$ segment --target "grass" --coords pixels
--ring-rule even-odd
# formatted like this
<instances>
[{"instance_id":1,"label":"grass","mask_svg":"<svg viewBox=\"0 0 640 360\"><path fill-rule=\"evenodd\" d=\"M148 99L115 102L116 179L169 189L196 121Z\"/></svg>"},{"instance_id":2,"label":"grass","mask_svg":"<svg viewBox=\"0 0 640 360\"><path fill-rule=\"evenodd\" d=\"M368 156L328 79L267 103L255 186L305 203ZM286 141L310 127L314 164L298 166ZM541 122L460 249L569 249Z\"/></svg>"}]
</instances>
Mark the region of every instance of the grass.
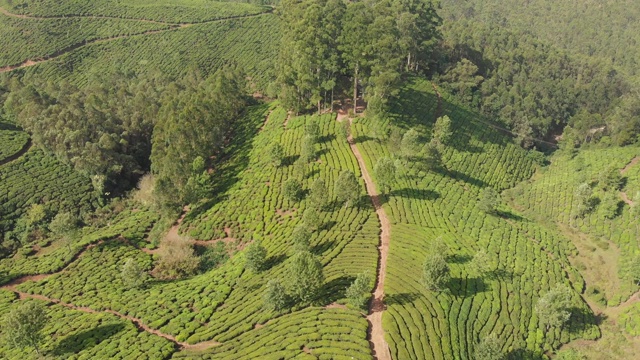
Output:
<instances>
[{"instance_id":1,"label":"grass","mask_svg":"<svg viewBox=\"0 0 640 360\"><path fill-rule=\"evenodd\" d=\"M605 299L610 306L614 306L625 300L638 289L628 277L628 264L635 256L640 255L639 249L637 219L630 213L630 206L622 201L622 192L626 193L631 199L640 188L640 166L632 166L623 176L624 187L619 191L608 190L615 198L619 198L619 208L616 216L612 219L606 218L601 205L597 205L594 210L581 217L574 219L572 215L576 213L577 201L574 197L575 189L582 183L586 182L594 184L594 197L601 199L608 194L598 189L597 180L600 174L612 166L616 170L622 170L639 152L636 147L592 149L583 150L576 156L571 158L561 152L551 158L551 166L533 179L518 186L509 194L515 206L531 217L558 227L573 239L578 249L570 254L585 265L586 275L591 281L590 285L606 290ZM604 274L598 274L605 269L610 269Z\"/></svg>"}]
</instances>

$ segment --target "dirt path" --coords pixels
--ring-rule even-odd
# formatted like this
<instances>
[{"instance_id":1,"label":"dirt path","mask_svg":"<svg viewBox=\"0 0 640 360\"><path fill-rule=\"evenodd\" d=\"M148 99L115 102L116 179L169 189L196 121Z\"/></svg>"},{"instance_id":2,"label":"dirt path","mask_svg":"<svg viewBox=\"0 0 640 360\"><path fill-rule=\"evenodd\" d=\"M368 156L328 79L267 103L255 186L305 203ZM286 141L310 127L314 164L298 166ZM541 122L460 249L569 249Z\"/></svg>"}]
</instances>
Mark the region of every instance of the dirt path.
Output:
<instances>
[{"instance_id":1,"label":"dirt path","mask_svg":"<svg viewBox=\"0 0 640 360\"><path fill-rule=\"evenodd\" d=\"M636 156L622 169L620 171L621 175L623 175L627 172L634 166L640 162L640 156Z\"/></svg>"},{"instance_id":2,"label":"dirt path","mask_svg":"<svg viewBox=\"0 0 640 360\"><path fill-rule=\"evenodd\" d=\"M20 14L12 13L4 8L0 7L0 14L10 17L21 19L34 20L60 20L77 18L98 19L126 20L157 24L176 25L175 23L144 19L134 18L127 18L111 16L97 15L82 15L72 14L65 16L39 16Z\"/></svg>"},{"instance_id":3,"label":"dirt path","mask_svg":"<svg viewBox=\"0 0 640 360\"><path fill-rule=\"evenodd\" d=\"M166 29L156 30L151 30L144 32L133 34L115 36L80 42L69 46L44 57L36 59L28 59L19 64L0 67L0 73L10 72L16 70L40 64L57 58L85 46L100 43L108 42L135 36L142 36L149 35L186 28L195 25L226 21L228 20L248 18L260 16L272 13L270 12L263 12L263 13L247 15L233 16L206 21L193 23L181 23L177 24L165 23L170 26ZM128 19L130 20L149 21L142 19Z\"/></svg>"},{"instance_id":4,"label":"dirt path","mask_svg":"<svg viewBox=\"0 0 640 360\"><path fill-rule=\"evenodd\" d=\"M8 163L16 160L23 156L27 151L29 151L32 146L32 140L28 139L27 143L25 144L21 150L10 156L4 159L0 160L0 166L4 165Z\"/></svg>"},{"instance_id":5,"label":"dirt path","mask_svg":"<svg viewBox=\"0 0 640 360\"><path fill-rule=\"evenodd\" d=\"M10 291L16 293L20 299L24 299L31 298L59 305L72 309L89 313L109 313L134 323L139 330L148 332L166 339L176 344L181 349L192 349L199 350L214 346L220 345L220 343L213 340L201 342L194 344L189 344L185 342L178 341L174 336L160 332L159 330L153 329L148 326L140 319L127 315L122 314L114 310L108 309L100 311L87 307L78 306L73 304L64 302L58 299L50 298L42 295L26 293L17 289L18 286L28 281L41 281L51 276L64 272L66 267L61 270L52 274L29 275L15 279L8 283L0 286L0 289ZM74 259L78 258L87 250L100 244L90 244L78 254Z\"/></svg>"},{"instance_id":6,"label":"dirt path","mask_svg":"<svg viewBox=\"0 0 640 360\"><path fill-rule=\"evenodd\" d=\"M390 222L383 208L374 183L366 167L362 156L354 141L352 135L349 135L348 142L353 153L356 158L365 183L367 192L372 201L381 224L380 243L378 248L379 252L379 258L376 285L373 295L373 299L369 305L369 313L367 317L369 325L368 334L373 353L374 359L385 360L391 360L391 356L389 347L384 338L384 330L382 324L382 313L385 309L384 301L384 285L386 273L386 266L388 255L390 240Z\"/></svg>"}]
</instances>

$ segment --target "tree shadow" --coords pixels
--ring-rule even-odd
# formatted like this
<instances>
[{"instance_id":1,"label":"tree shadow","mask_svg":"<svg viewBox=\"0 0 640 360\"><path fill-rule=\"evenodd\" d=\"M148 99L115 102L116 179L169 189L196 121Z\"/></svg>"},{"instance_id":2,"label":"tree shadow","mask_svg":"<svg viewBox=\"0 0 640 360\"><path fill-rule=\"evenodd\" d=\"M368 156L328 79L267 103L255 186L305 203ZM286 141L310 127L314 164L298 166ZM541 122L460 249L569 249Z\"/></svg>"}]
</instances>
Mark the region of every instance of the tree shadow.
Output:
<instances>
[{"instance_id":1,"label":"tree shadow","mask_svg":"<svg viewBox=\"0 0 640 360\"><path fill-rule=\"evenodd\" d=\"M284 262L287 258L288 257L284 254L280 254L278 255L274 255L266 259L263 266L262 271L270 270L271 269Z\"/></svg>"},{"instance_id":2,"label":"tree shadow","mask_svg":"<svg viewBox=\"0 0 640 360\"><path fill-rule=\"evenodd\" d=\"M420 295L419 293L396 293L394 294L389 294L384 296L384 303L387 305L404 305L413 303Z\"/></svg>"},{"instance_id":3,"label":"tree shadow","mask_svg":"<svg viewBox=\"0 0 640 360\"><path fill-rule=\"evenodd\" d=\"M346 297L346 289L352 284L356 277L350 276L341 276L330 281L324 284L320 289L317 294L316 299L313 303L319 303L319 305L324 305L332 303L338 300Z\"/></svg>"},{"instance_id":4,"label":"tree shadow","mask_svg":"<svg viewBox=\"0 0 640 360\"><path fill-rule=\"evenodd\" d=\"M358 136L353 138L354 145L355 144L362 143L373 140L377 140L376 139L367 135L360 135Z\"/></svg>"},{"instance_id":5,"label":"tree shadow","mask_svg":"<svg viewBox=\"0 0 640 360\"><path fill-rule=\"evenodd\" d=\"M527 349L517 349L509 352L506 356L506 360L540 360L549 359L544 354Z\"/></svg>"},{"instance_id":6,"label":"tree shadow","mask_svg":"<svg viewBox=\"0 0 640 360\"><path fill-rule=\"evenodd\" d=\"M495 215L505 219L508 219L516 221L521 221L525 220L524 218L510 211L495 210Z\"/></svg>"},{"instance_id":7,"label":"tree shadow","mask_svg":"<svg viewBox=\"0 0 640 360\"><path fill-rule=\"evenodd\" d=\"M319 228L319 230L326 230L328 231L334 227L337 223L336 221L331 220L322 224Z\"/></svg>"},{"instance_id":8,"label":"tree shadow","mask_svg":"<svg viewBox=\"0 0 640 360\"><path fill-rule=\"evenodd\" d=\"M330 142L336 139L336 136L333 134L327 134L329 135L325 135L318 138L318 143L323 143Z\"/></svg>"},{"instance_id":9,"label":"tree shadow","mask_svg":"<svg viewBox=\"0 0 640 360\"><path fill-rule=\"evenodd\" d=\"M335 240L328 240L310 247L310 252L317 255L320 255L326 251L331 249L335 246L336 242Z\"/></svg>"},{"instance_id":10,"label":"tree shadow","mask_svg":"<svg viewBox=\"0 0 640 360\"><path fill-rule=\"evenodd\" d=\"M320 157L322 155L326 155L331 150L328 148L323 148L317 151L316 152L316 159Z\"/></svg>"},{"instance_id":11,"label":"tree shadow","mask_svg":"<svg viewBox=\"0 0 640 360\"><path fill-rule=\"evenodd\" d=\"M282 166L290 166L294 164L300 157L300 155L291 155L283 157L282 162Z\"/></svg>"},{"instance_id":12,"label":"tree shadow","mask_svg":"<svg viewBox=\"0 0 640 360\"><path fill-rule=\"evenodd\" d=\"M489 186L486 182L480 179L471 176L454 169L448 169L440 167L434 168L434 172L439 173L440 175L465 182L480 188L483 188Z\"/></svg>"},{"instance_id":13,"label":"tree shadow","mask_svg":"<svg viewBox=\"0 0 640 360\"><path fill-rule=\"evenodd\" d=\"M482 278L476 277L472 278L451 278L448 285L448 289L453 296L458 297L470 297L482 292L488 291L489 287Z\"/></svg>"},{"instance_id":14,"label":"tree shadow","mask_svg":"<svg viewBox=\"0 0 640 360\"><path fill-rule=\"evenodd\" d=\"M99 326L95 328L77 333L66 337L59 342L53 350L53 354L57 356L73 353L77 353L95 346L104 341L124 329L125 325L121 323L116 323L114 324L110 324Z\"/></svg>"},{"instance_id":15,"label":"tree shadow","mask_svg":"<svg viewBox=\"0 0 640 360\"><path fill-rule=\"evenodd\" d=\"M596 326L600 326L607 317L605 314L600 314L596 315L591 311L585 308L581 307L573 307L568 310L571 314L570 319L566 326L567 330L572 333L580 333L592 327Z\"/></svg>"},{"instance_id":16,"label":"tree shadow","mask_svg":"<svg viewBox=\"0 0 640 360\"><path fill-rule=\"evenodd\" d=\"M468 255L453 254L453 255L448 256L446 260L448 262L446 263L461 264L467 263L472 260L472 256Z\"/></svg>"},{"instance_id":17,"label":"tree shadow","mask_svg":"<svg viewBox=\"0 0 640 360\"><path fill-rule=\"evenodd\" d=\"M23 130L17 126L11 123L0 121L0 131L25 131Z\"/></svg>"},{"instance_id":18,"label":"tree shadow","mask_svg":"<svg viewBox=\"0 0 640 360\"><path fill-rule=\"evenodd\" d=\"M420 200L437 200L441 195L437 192L432 190L424 189L402 188L404 189L396 189L389 192L388 195L382 197L381 199L385 204L388 200L388 196L395 196L405 198Z\"/></svg>"},{"instance_id":19,"label":"tree shadow","mask_svg":"<svg viewBox=\"0 0 640 360\"><path fill-rule=\"evenodd\" d=\"M499 280L503 281L512 279L513 277L513 273L505 269L500 268L492 271L488 274L489 278L495 280Z\"/></svg>"}]
</instances>

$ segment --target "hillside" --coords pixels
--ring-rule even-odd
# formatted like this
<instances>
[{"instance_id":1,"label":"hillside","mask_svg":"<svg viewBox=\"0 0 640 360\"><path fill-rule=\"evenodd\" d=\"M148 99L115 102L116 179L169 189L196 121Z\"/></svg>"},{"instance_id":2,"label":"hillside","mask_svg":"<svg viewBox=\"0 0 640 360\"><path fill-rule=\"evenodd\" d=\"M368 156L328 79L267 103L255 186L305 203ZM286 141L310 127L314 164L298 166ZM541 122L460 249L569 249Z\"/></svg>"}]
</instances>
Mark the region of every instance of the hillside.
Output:
<instances>
[{"instance_id":1,"label":"hillside","mask_svg":"<svg viewBox=\"0 0 640 360\"><path fill-rule=\"evenodd\" d=\"M640 159L634 77L634 8L624 17L619 14L633 3L611 1L606 17L588 2L508 1L504 6L490 1L306 0L302 1L118 0L0 0L0 249L0 359L461 359L468 360L631 359L640 355L640 225ZM606 42L630 44L624 56Z\"/></svg>"}]
</instances>

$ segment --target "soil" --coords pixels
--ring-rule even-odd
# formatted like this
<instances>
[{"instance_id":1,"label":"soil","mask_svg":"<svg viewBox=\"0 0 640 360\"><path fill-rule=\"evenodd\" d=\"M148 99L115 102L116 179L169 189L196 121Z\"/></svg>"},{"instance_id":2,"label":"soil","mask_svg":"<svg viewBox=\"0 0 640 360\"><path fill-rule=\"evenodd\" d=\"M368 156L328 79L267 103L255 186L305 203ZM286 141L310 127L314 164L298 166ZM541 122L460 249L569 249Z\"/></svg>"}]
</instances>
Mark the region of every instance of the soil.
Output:
<instances>
[{"instance_id":1,"label":"soil","mask_svg":"<svg viewBox=\"0 0 640 360\"><path fill-rule=\"evenodd\" d=\"M367 193L371 199L374 206L381 225L380 242L378 249L380 254L379 258L376 282L372 300L369 305L369 313L366 318L369 324L368 335L374 358L379 359L390 360L391 358L389 347L384 337L384 330L382 324L382 313L385 309L384 301L384 285L390 240L390 222L384 209L381 202L374 183L366 167L362 156L358 149L352 136L349 134L348 142L352 151L358 162L361 173L366 186Z\"/></svg>"},{"instance_id":2,"label":"soil","mask_svg":"<svg viewBox=\"0 0 640 360\"><path fill-rule=\"evenodd\" d=\"M622 169L621 169L620 173L623 175L639 162L640 162L640 156L636 156Z\"/></svg>"}]
</instances>

